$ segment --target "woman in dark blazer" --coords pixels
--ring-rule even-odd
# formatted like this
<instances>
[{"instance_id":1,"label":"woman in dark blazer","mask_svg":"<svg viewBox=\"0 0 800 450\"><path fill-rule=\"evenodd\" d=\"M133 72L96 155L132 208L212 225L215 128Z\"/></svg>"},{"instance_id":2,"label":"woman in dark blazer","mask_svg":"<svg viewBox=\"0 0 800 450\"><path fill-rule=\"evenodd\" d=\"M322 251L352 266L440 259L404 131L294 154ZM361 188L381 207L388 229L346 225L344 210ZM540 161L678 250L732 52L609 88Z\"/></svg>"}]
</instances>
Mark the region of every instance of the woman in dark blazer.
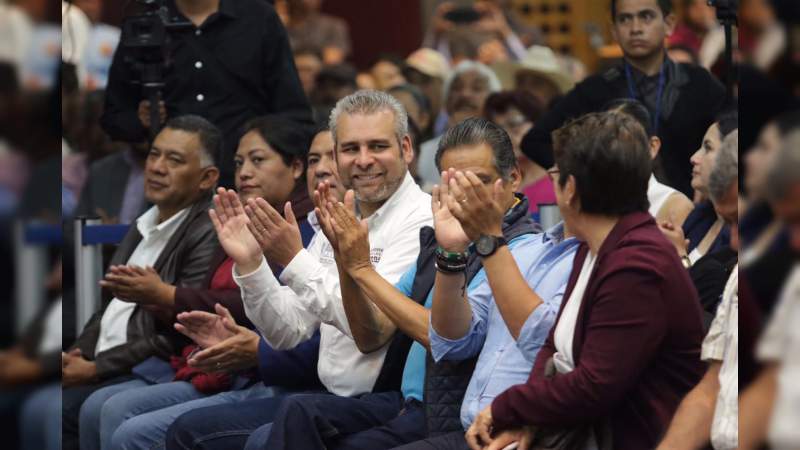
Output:
<instances>
[{"instance_id":1,"label":"woman in dark blazer","mask_svg":"<svg viewBox=\"0 0 800 450\"><path fill-rule=\"evenodd\" d=\"M539 449L544 435L587 432L578 448L637 450L652 448L664 432L682 397L699 381L704 369L699 357L703 333L700 308L696 292L672 245L667 241L648 212L646 192L651 168L645 131L632 117L621 113L609 112L586 115L554 133L556 167L548 172L553 178L558 204L566 224L581 241L557 322L540 352L528 381L504 391L477 419L466 435L473 449L488 444L490 449L501 449L515 440Z\"/></svg>"}]
</instances>

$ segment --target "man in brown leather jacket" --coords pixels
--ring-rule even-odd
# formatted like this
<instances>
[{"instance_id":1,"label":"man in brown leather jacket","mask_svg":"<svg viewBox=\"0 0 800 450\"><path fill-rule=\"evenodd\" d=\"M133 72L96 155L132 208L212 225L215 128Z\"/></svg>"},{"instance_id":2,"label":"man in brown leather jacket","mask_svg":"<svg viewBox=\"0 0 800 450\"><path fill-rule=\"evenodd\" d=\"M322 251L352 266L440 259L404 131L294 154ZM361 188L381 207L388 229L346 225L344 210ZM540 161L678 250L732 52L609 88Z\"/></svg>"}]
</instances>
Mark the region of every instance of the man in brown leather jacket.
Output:
<instances>
[{"instance_id":1,"label":"man in brown leather jacket","mask_svg":"<svg viewBox=\"0 0 800 450\"><path fill-rule=\"evenodd\" d=\"M172 326L175 286L200 287L218 242L207 212L210 206L211 193L220 175L213 158L222 145L222 134L213 124L198 116L182 116L169 121L153 142L145 167L145 197L153 206L136 220L114 254L109 269L101 283L105 300L103 308L92 317L70 351L62 355L63 400L62 415L62 436L64 449L78 448L78 414L85 399L99 388L123 381L131 377L131 368L153 356L166 358L174 352L175 336ZM159 277L162 283L152 282Z\"/></svg>"}]
</instances>

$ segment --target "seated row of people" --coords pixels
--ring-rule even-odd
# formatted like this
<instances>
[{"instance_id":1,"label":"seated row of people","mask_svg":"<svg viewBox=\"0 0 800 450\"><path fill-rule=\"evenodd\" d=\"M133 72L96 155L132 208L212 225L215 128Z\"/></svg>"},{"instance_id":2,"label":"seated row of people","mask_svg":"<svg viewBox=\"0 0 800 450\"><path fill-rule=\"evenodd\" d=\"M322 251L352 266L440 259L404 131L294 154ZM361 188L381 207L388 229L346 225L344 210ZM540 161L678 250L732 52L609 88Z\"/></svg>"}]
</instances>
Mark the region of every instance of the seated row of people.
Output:
<instances>
[{"instance_id":1,"label":"seated row of people","mask_svg":"<svg viewBox=\"0 0 800 450\"><path fill-rule=\"evenodd\" d=\"M365 448L501 448L510 443L543 445L564 440L602 448L643 449L657 445L683 396L697 384L705 370L700 351L704 334L701 301L679 254L648 212L654 142L640 118L623 106L577 119L555 133L551 178L564 223L545 231L530 219L528 199L517 193L522 179L511 139L502 128L484 119L471 118L454 125L439 140L435 158L439 179L430 196L421 191L407 171L413 157L404 108L389 94L361 90L341 100L331 114L330 131L309 132L268 117L251 123L236 153L236 191L218 189L209 211L209 198L218 173L209 158L219 139L208 122L192 116L170 121L154 143L145 167L145 195L155 206L139 218L121 246L102 284L114 299L91 321L74 350L63 355L65 381L63 423L65 448Z\"/></svg>"}]
</instances>

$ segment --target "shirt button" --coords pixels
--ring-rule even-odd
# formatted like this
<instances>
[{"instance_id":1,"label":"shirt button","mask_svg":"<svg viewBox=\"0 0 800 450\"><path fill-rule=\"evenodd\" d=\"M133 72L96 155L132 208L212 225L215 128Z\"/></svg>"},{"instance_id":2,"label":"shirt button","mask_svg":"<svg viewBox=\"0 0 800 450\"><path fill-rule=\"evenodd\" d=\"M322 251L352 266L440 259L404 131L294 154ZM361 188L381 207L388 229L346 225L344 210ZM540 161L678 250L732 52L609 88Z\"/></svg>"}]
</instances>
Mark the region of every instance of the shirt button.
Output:
<instances>
[{"instance_id":1,"label":"shirt button","mask_svg":"<svg viewBox=\"0 0 800 450\"><path fill-rule=\"evenodd\" d=\"M204 100L204 96L203 94L199 94L196 96L196 100L199 102L202 102Z\"/></svg>"},{"instance_id":2,"label":"shirt button","mask_svg":"<svg viewBox=\"0 0 800 450\"><path fill-rule=\"evenodd\" d=\"M203 67L203 63L200 61L196 61L194 65L196 69L201 69Z\"/></svg>"},{"instance_id":3,"label":"shirt button","mask_svg":"<svg viewBox=\"0 0 800 450\"><path fill-rule=\"evenodd\" d=\"M199 36L202 34L202 30L198 29L195 32L196 35Z\"/></svg>"}]
</instances>

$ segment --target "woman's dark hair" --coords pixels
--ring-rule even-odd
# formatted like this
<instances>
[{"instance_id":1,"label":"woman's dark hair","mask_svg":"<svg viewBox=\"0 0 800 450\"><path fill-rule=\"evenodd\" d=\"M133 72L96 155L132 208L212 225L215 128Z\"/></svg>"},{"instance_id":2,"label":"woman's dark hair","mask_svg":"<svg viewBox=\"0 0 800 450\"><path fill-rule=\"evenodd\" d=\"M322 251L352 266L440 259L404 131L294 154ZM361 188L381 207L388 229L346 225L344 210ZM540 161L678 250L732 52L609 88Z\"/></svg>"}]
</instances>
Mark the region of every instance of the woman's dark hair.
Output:
<instances>
[{"instance_id":1,"label":"woman's dark hair","mask_svg":"<svg viewBox=\"0 0 800 450\"><path fill-rule=\"evenodd\" d=\"M559 185L563 187L570 176L574 177L581 210L585 213L612 216L618 216L637 211L647 211L649 207L647 195L648 182L652 172L652 168L647 135L637 120L627 114L616 112L590 113L573 121L553 133L554 155L559 171Z\"/></svg>"},{"instance_id":2,"label":"woman's dark hair","mask_svg":"<svg viewBox=\"0 0 800 450\"><path fill-rule=\"evenodd\" d=\"M254 131L273 149L281 156L282 160L286 166L291 166L293 160L297 158L302 161L305 171L306 157L312 140L315 135L311 126L279 115L267 115L250 120L243 127L242 135Z\"/></svg>"},{"instance_id":3,"label":"woman's dark hair","mask_svg":"<svg viewBox=\"0 0 800 450\"><path fill-rule=\"evenodd\" d=\"M496 115L506 113L510 108L515 108L521 112L529 121L534 122L538 121L545 111L543 106L536 96L525 90L508 90L491 94L486 100L484 106L484 117L490 120Z\"/></svg>"},{"instance_id":4,"label":"woman's dark hair","mask_svg":"<svg viewBox=\"0 0 800 450\"><path fill-rule=\"evenodd\" d=\"M738 122L738 109L731 108L723 111L717 115L715 123L717 123L720 131L720 140L723 140L726 136L739 127Z\"/></svg>"}]
</instances>

